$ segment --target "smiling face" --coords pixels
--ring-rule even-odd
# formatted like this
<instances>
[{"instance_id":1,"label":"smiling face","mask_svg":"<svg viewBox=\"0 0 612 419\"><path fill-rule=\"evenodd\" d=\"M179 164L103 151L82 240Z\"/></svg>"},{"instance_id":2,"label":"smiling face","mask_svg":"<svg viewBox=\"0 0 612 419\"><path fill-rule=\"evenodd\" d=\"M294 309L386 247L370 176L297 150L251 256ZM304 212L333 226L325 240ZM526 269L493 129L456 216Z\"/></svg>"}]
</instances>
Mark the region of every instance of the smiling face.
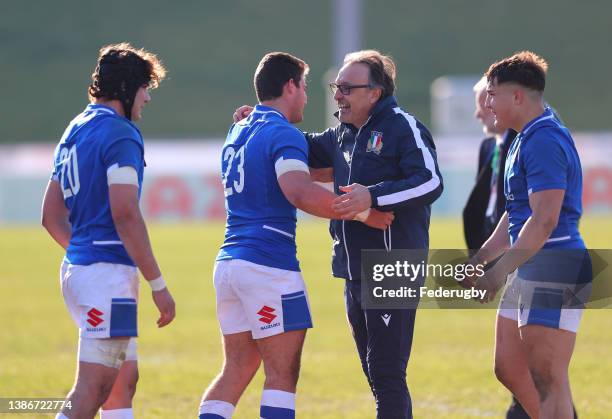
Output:
<instances>
[{"instance_id":1,"label":"smiling face","mask_svg":"<svg viewBox=\"0 0 612 419\"><path fill-rule=\"evenodd\" d=\"M150 97L148 86L142 86L137 90L132 107L131 114L131 121L139 121L142 117L142 110L145 105L151 100L151 95Z\"/></svg>"},{"instance_id":2,"label":"smiling face","mask_svg":"<svg viewBox=\"0 0 612 419\"><path fill-rule=\"evenodd\" d=\"M339 111L339 120L343 123L351 124L358 128L364 125L368 118L371 110L375 105L380 97L381 93L381 88L376 88L365 87L350 89L350 94L344 95L339 88L333 96L337 103ZM362 63L351 63L345 65L341 68L335 81L337 85L342 86L369 85L369 69L367 65Z\"/></svg>"},{"instance_id":3,"label":"smiling face","mask_svg":"<svg viewBox=\"0 0 612 419\"><path fill-rule=\"evenodd\" d=\"M496 131L500 132L510 127L515 127L516 111L515 107L517 103L517 86L512 83L505 83L499 84L494 80L487 84L485 107L492 112L494 119L494 126Z\"/></svg>"}]
</instances>

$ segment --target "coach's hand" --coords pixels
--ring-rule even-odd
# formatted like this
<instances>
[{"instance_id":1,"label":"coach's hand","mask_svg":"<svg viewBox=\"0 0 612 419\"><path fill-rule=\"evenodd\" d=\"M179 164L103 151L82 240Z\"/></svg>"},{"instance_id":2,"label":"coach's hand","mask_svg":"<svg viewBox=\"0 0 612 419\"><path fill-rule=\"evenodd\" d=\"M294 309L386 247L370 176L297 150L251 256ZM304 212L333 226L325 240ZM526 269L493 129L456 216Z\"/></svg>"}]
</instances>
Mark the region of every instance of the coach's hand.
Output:
<instances>
[{"instance_id":1,"label":"coach's hand","mask_svg":"<svg viewBox=\"0 0 612 419\"><path fill-rule=\"evenodd\" d=\"M494 300L497 293L503 286L505 282L507 275L502 272L495 266L490 269L486 271L484 275L476 281L476 288L481 290L485 290L486 292L482 299L478 299L482 303L486 303L490 302Z\"/></svg>"},{"instance_id":2,"label":"coach's hand","mask_svg":"<svg viewBox=\"0 0 612 419\"><path fill-rule=\"evenodd\" d=\"M163 327L167 325L174 319L175 315L175 303L167 287L166 287L158 291L153 291L152 294L153 300L158 309L160 313L160 316L157 322L158 327Z\"/></svg>"},{"instance_id":3,"label":"coach's hand","mask_svg":"<svg viewBox=\"0 0 612 419\"><path fill-rule=\"evenodd\" d=\"M253 110L254 108L251 106L247 105L243 105L236 109L236 110L233 115L233 119L234 123L238 122L247 117L248 117Z\"/></svg>"},{"instance_id":4,"label":"coach's hand","mask_svg":"<svg viewBox=\"0 0 612 419\"><path fill-rule=\"evenodd\" d=\"M332 208L343 218L348 216L350 220L357 214L371 207L372 201L371 195L369 190L367 187L360 184L355 183L353 184L339 187L340 191L345 192L345 194L338 196L334 201Z\"/></svg>"},{"instance_id":5,"label":"coach's hand","mask_svg":"<svg viewBox=\"0 0 612 419\"><path fill-rule=\"evenodd\" d=\"M390 226L394 219L394 212L382 212L375 209L369 209L367 216L362 222L368 226L374 228L378 229L385 230Z\"/></svg>"}]
</instances>

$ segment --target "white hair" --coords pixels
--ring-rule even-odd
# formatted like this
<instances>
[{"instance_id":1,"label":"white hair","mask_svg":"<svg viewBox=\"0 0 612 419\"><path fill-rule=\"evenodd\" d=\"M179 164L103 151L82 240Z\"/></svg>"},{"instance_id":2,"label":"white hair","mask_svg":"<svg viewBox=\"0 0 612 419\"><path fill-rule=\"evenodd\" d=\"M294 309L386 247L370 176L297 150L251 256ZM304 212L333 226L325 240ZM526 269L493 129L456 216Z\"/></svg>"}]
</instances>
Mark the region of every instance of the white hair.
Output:
<instances>
[{"instance_id":1,"label":"white hair","mask_svg":"<svg viewBox=\"0 0 612 419\"><path fill-rule=\"evenodd\" d=\"M487 84L488 82L486 76L484 76L474 85L473 90L475 93L480 92L486 89Z\"/></svg>"}]
</instances>

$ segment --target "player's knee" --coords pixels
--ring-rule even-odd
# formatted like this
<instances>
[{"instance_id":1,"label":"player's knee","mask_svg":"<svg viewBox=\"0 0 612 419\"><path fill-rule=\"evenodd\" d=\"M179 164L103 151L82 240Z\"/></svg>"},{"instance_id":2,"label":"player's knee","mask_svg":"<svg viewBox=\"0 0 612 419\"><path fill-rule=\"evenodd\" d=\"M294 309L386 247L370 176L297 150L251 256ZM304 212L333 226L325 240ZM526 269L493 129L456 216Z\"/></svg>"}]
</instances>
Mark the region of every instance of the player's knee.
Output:
<instances>
[{"instance_id":1,"label":"player's knee","mask_svg":"<svg viewBox=\"0 0 612 419\"><path fill-rule=\"evenodd\" d=\"M104 379L98 379L88 380L82 379L78 380L73 392L73 398L80 400L87 400L86 405L93 409L92 417L98 409L108 398L110 396L114 381L105 377Z\"/></svg>"},{"instance_id":2,"label":"player's knee","mask_svg":"<svg viewBox=\"0 0 612 419\"><path fill-rule=\"evenodd\" d=\"M509 363L503 360L496 358L494 364L494 371L495 375L498 380L507 387L511 387L516 380L515 379L516 372Z\"/></svg>"},{"instance_id":3,"label":"player's knee","mask_svg":"<svg viewBox=\"0 0 612 419\"><path fill-rule=\"evenodd\" d=\"M540 398L540 400L544 400L548 397L550 390L552 382L551 378L548 374L537 372L532 372L532 376L535 386Z\"/></svg>"},{"instance_id":4,"label":"player's knee","mask_svg":"<svg viewBox=\"0 0 612 419\"><path fill-rule=\"evenodd\" d=\"M264 366L266 378L266 383L276 388L283 388L288 386L291 387L296 385L298 381L300 370L300 359L295 359L289 362L283 363L279 362L271 365Z\"/></svg>"},{"instance_id":5,"label":"player's knee","mask_svg":"<svg viewBox=\"0 0 612 419\"><path fill-rule=\"evenodd\" d=\"M238 356L233 356L225 361L222 372L223 375L238 375L252 377L260 367L261 362L261 358L257 352L253 351L248 353L241 354Z\"/></svg>"},{"instance_id":6,"label":"player's knee","mask_svg":"<svg viewBox=\"0 0 612 419\"><path fill-rule=\"evenodd\" d=\"M547 363L546 364L533 367L530 367L530 371L532 378L541 400L547 399L553 389L562 383L564 379L564 373L558 369L554 368L551 364Z\"/></svg>"}]
</instances>

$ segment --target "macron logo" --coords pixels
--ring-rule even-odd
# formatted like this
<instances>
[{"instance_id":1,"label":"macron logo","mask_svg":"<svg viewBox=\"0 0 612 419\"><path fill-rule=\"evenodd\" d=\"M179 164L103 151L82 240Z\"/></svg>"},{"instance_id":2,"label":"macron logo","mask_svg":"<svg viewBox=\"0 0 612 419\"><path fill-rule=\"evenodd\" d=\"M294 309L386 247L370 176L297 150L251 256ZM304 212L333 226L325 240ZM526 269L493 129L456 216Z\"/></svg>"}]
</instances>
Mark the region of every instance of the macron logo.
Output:
<instances>
[{"instance_id":1,"label":"macron logo","mask_svg":"<svg viewBox=\"0 0 612 419\"><path fill-rule=\"evenodd\" d=\"M387 327L389 326L390 318L391 320L391 315L389 314L383 314L381 317Z\"/></svg>"},{"instance_id":2,"label":"macron logo","mask_svg":"<svg viewBox=\"0 0 612 419\"><path fill-rule=\"evenodd\" d=\"M277 317L274 313L275 309L265 305L256 313L261 316L258 320L264 323L269 324Z\"/></svg>"},{"instance_id":3,"label":"macron logo","mask_svg":"<svg viewBox=\"0 0 612 419\"><path fill-rule=\"evenodd\" d=\"M87 312L88 317L87 321L91 326L96 327L104 321L100 316L104 314L104 313L100 311L95 308L93 308Z\"/></svg>"}]
</instances>

